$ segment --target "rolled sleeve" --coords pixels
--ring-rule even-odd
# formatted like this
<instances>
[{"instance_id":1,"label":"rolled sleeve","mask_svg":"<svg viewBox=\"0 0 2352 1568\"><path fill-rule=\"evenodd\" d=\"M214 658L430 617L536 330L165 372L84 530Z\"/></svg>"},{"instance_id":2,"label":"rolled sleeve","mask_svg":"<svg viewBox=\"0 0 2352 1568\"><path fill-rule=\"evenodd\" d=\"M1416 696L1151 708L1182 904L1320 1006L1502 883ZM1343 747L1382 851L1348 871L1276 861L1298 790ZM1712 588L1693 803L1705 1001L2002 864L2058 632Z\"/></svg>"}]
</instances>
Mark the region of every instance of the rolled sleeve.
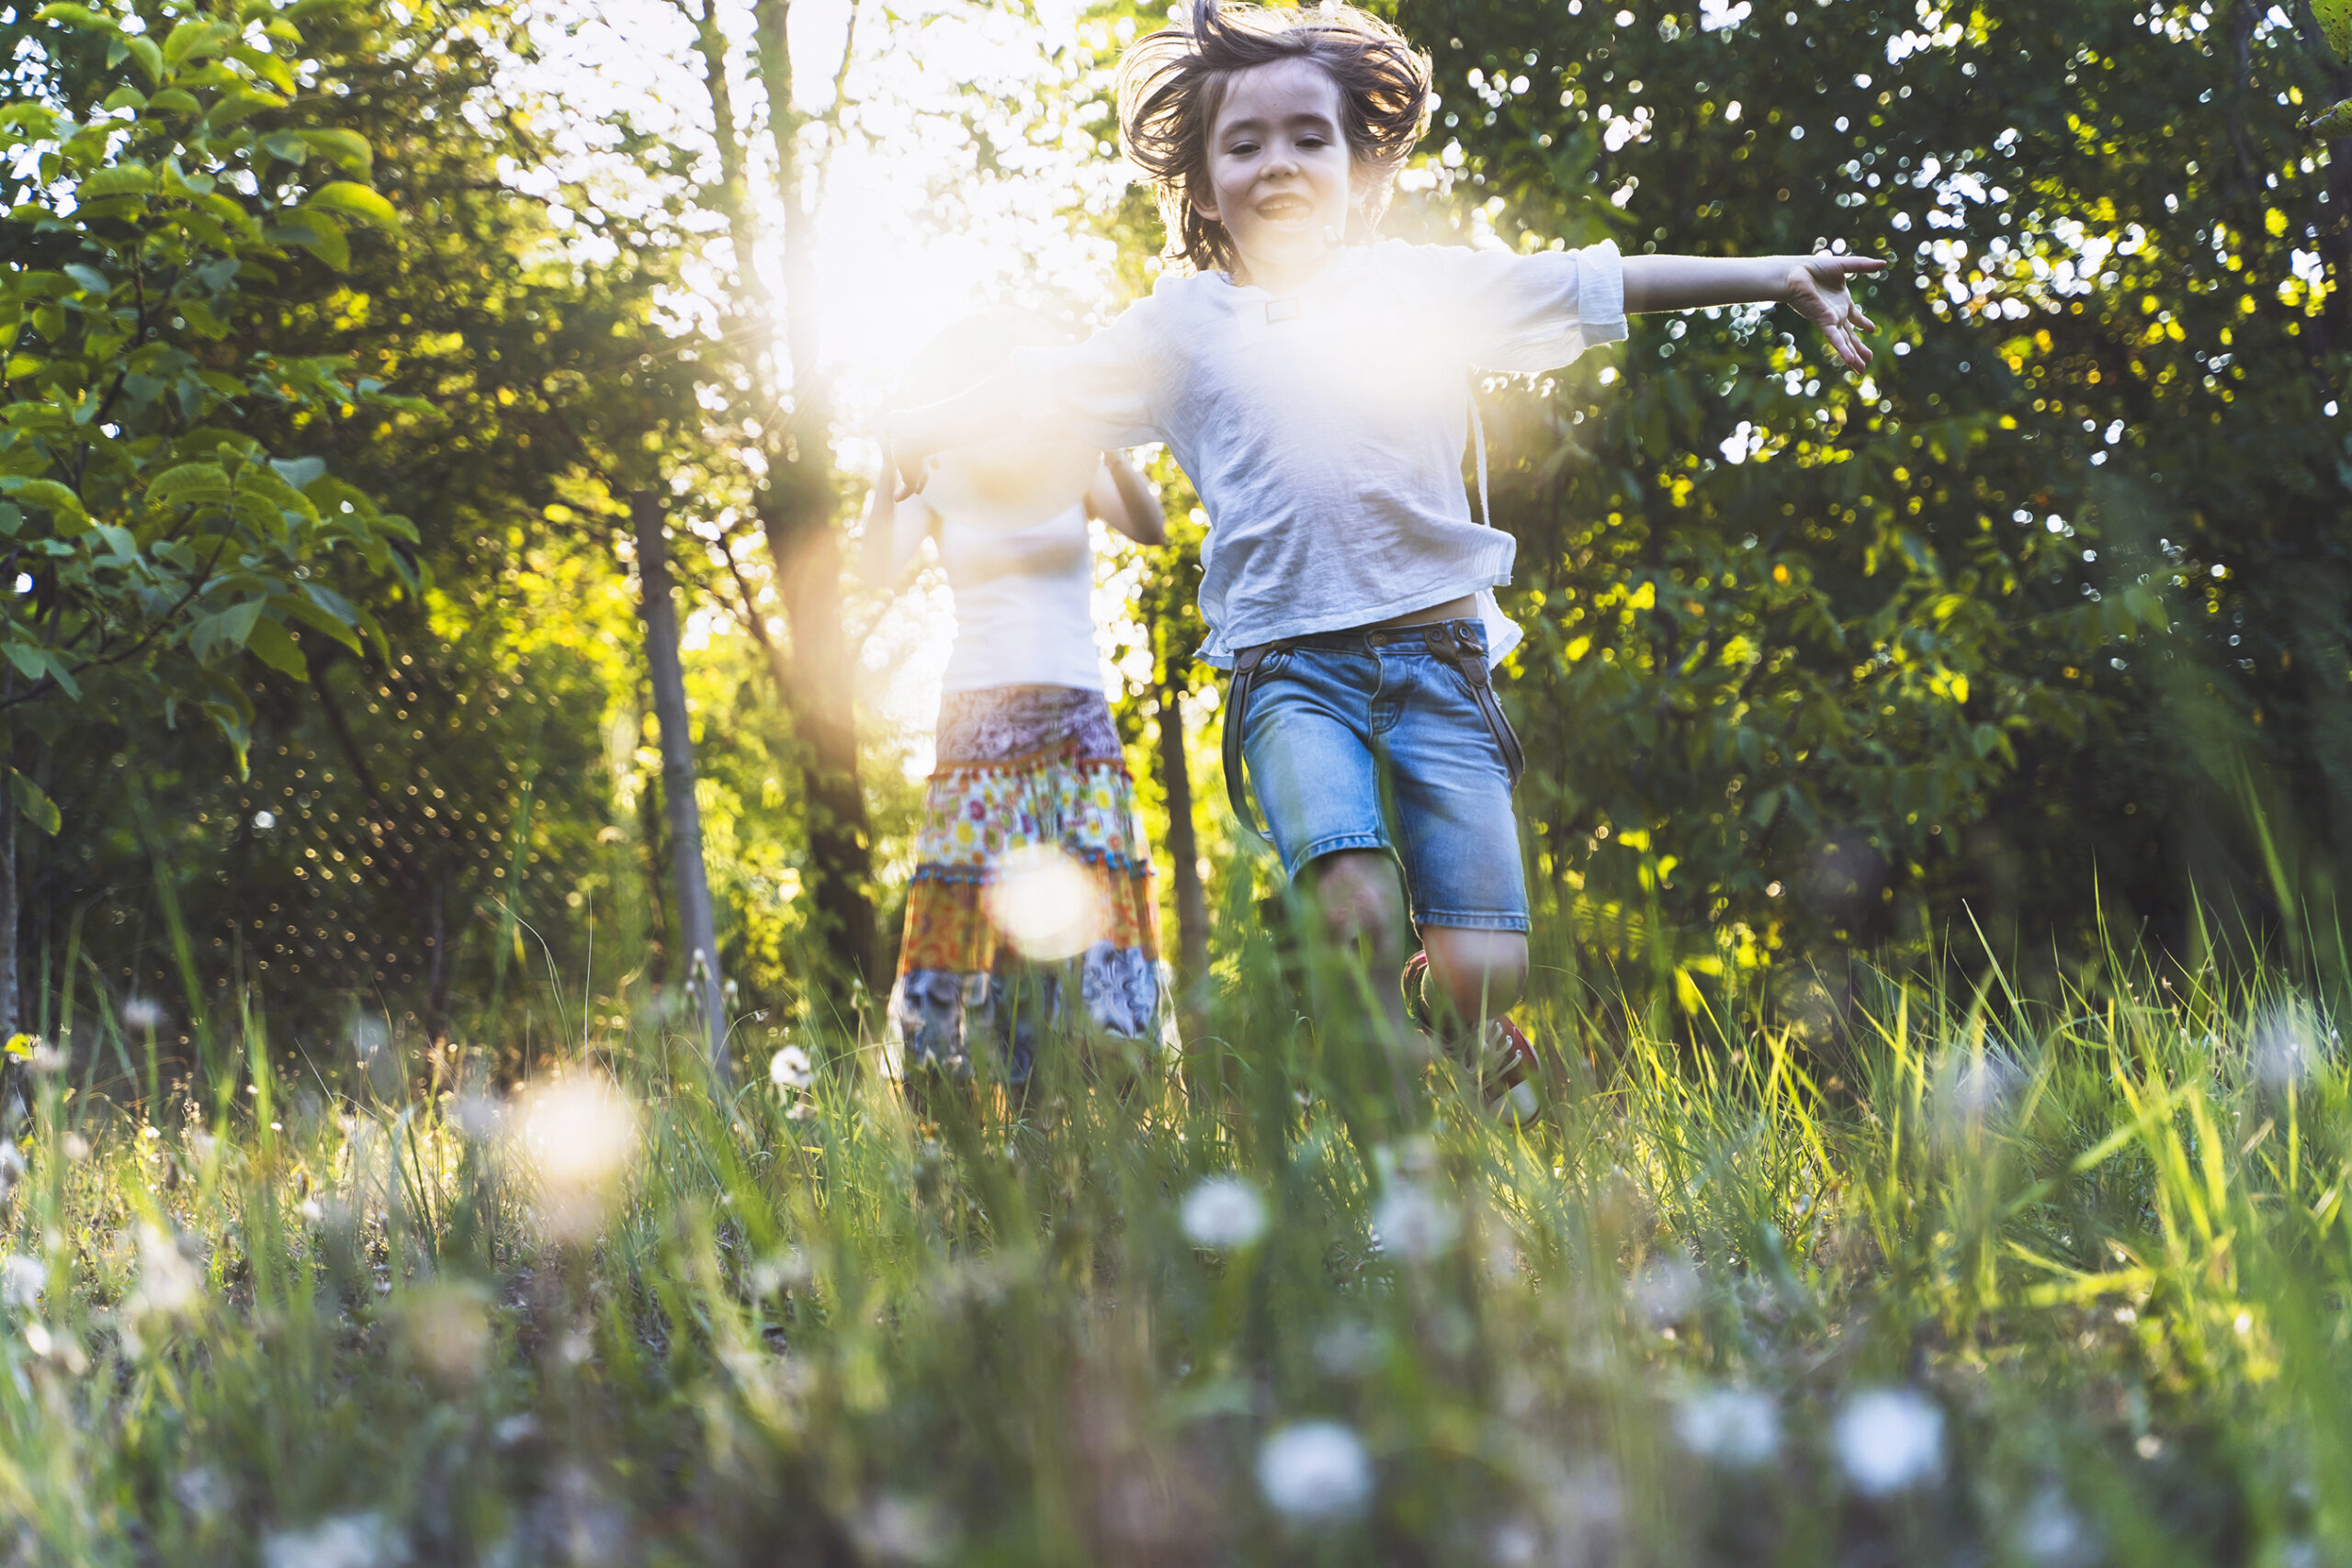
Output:
<instances>
[{"instance_id":1,"label":"rolled sleeve","mask_svg":"<svg viewBox=\"0 0 2352 1568\"><path fill-rule=\"evenodd\" d=\"M1068 439L1107 449L1125 448L1164 438L1152 412L1150 355L1147 352L1148 331L1138 305L1080 344L1066 347L1022 349L1012 355L1024 434L1037 438Z\"/></svg>"},{"instance_id":2,"label":"rolled sleeve","mask_svg":"<svg viewBox=\"0 0 2352 1568\"><path fill-rule=\"evenodd\" d=\"M1445 286L1461 310L1468 362L1481 368L1509 372L1542 371L1567 364L1593 345L1623 339L1626 333L1623 262L1613 243L1604 242L1583 249L1521 254L1444 246Z\"/></svg>"}]
</instances>

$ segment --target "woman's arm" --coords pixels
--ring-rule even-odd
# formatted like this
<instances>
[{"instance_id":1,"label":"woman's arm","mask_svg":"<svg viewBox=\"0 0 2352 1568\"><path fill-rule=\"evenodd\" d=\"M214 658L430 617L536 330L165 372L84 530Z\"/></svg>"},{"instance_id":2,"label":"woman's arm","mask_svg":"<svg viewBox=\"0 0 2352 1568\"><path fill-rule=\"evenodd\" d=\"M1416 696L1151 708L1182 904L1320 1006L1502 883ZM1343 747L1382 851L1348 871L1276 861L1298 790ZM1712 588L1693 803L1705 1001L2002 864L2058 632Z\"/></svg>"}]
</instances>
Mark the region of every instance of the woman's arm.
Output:
<instances>
[{"instance_id":1,"label":"woman's arm","mask_svg":"<svg viewBox=\"0 0 2352 1568\"><path fill-rule=\"evenodd\" d=\"M1157 547L1166 543L1165 515L1158 491L1122 455L1106 452L1102 467L1086 493L1085 503L1088 515L1102 522L1143 546Z\"/></svg>"},{"instance_id":2,"label":"woman's arm","mask_svg":"<svg viewBox=\"0 0 2352 1568\"><path fill-rule=\"evenodd\" d=\"M1728 258L1643 254L1623 258L1627 313L1755 303L1788 303L1820 328L1845 364L1855 371L1864 370L1874 356L1859 334L1876 326L1856 305L1849 289L1849 278L1883 270L1888 264L1883 260L1823 253L1811 255Z\"/></svg>"},{"instance_id":3,"label":"woman's arm","mask_svg":"<svg viewBox=\"0 0 2352 1568\"><path fill-rule=\"evenodd\" d=\"M887 442L896 453L899 468L911 491L920 491L928 476L927 459L946 449L987 440L1018 435L1022 428L1018 378L1007 369L950 397L927 404L895 411L888 418Z\"/></svg>"},{"instance_id":4,"label":"woman's arm","mask_svg":"<svg viewBox=\"0 0 2352 1568\"><path fill-rule=\"evenodd\" d=\"M860 564L862 579L876 592L888 592L897 587L911 556L910 543L899 538L903 521L899 514L899 479L890 442L884 438L882 460L869 494L861 539Z\"/></svg>"}]
</instances>

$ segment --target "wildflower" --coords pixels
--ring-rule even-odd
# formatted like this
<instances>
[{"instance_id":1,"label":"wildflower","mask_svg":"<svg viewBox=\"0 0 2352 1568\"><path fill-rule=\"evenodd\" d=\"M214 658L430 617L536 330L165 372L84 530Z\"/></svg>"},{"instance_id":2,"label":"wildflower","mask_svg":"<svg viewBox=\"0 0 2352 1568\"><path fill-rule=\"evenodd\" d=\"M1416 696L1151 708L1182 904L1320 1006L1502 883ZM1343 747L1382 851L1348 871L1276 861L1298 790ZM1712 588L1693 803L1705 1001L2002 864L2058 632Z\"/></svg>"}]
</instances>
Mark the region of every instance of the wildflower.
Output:
<instances>
[{"instance_id":1,"label":"wildflower","mask_svg":"<svg viewBox=\"0 0 2352 1568\"><path fill-rule=\"evenodd\" d=\"M30 1072L44 1074L62 1070L66 1065L65 1053L42 1037L27 1033L18 1033L9 1038L5 1046L6 1054L23 1062Z\"/></svg>"},{"instance_id":2,"label":"wildflower","mask_svg":"<svg viewBox=\"0 0 2352 1568\"><path fill-rule=\"evenodd\" d=\"M11 1308L28 1312L38 1308L46 1285L47 1269L40 1259L28 1256L9 1256L0 1266L0 1301Z\"/></svg>"},{"instance_id":3,"label":"wildflower","mask_svg":"<svg viewBox=\"0 0 2352 1568\"><path fill-rule=\"evenodd\" d=\"M769 1069L770 1080L782 1091L795 1093L808 1089L813 1082L814 1072L812 1059L804 1046L794 1043L783 1046L772 1055Z\"/></svg>"},{"instance_id":4,"label":"wildflower","mask_svg":"<svg viewBox=\"0 0 2352 1568\"><path fill-rule=\"evenodd\" d=\"M232 1488L218 1471L207 1465L195 1465L180 1472L172 1479L171 1489L175 1497L187 1512L201 1520L209 1520L225 1512L232 1501Z\"/></svg>"},{"instance_id":5,"label":"wildflower","mask_svg":"<svg viewBox=\"0 0 2352 1568\"><path fill-rule=\"evenodd\" d=\"M1694 1454L1729 1468L1755 1468L1771 1460L1780 1442L1780 1422L1776 1405L1769 1396L1754 1391L1728 1388L1709 1388L1684 1397L1676 1407L1673 1423L1678 1438Z\"/></svg>"},{"instance_id":6,"label":"wildflower","mask_svg":"<svg viewBox=\"0 0 2352 1568\"><path fill-rule=\"evenodd\" d=\"M166 1021L163 1009L154 1001L141 997L125 999L119 1010L119 1018L123 1028L129 1031L153 1032L162 1028Z\"/></svg>"},{"instance_id":7,"label":"wildflower","mask_svg":"<svg viewBox=\"0 0 2352 1568\"><path fill-rule=\"evenodd\" d=\"M746 1272L745 1282L753 1300L763 1300L785 1289L806 1287L813 1277L813 1271L804 1251L797 1247L788 1247L781 1254L757 1261Z\"/></svg>"},{"instance_id":8,"label":"wildflower","mask_svg":"<svg viewBox=\"0 0 2352 1568\"><path fill-rule=\"evenodd\" d=\"M175 1315L190 1308L202 1293L203 1279L182 1241L150 1223L140 1227L141 1274L139 1286L124 1303L125 1312L132 1317Z\"/></svg>"},{"instance_id":9,"label":"wildflower","mask_svg":"<svg viewBox=\"0 0 2352 1568\"><path fill-rule=\"evenodd\" d=\"M543 1234L557 1241L585 1241L601 1228L637 1147L637 1117L634 1108L607 1079L591 1075L575 1075L534 1088L521 1107L517 1149L539 1179L535 1213Z\"/></svg>"},{"instance_id":10,"label":"wildflower","mask_svg":"<svg viewBox=\"0 0 2352 1568\"><path fill-rule=\"evenodd\" d=\"M1265 1204L1253 1185L1234 1176L1213 1176L1197 1184L1185 1199L1181 1211L1181 1224L1185 1235L1197 1247L1227 1250L1248 1247L1262 1235L1267 1223Z\"/></svg>"},{"instance_id":11,"label":"wildflower","mask_svg":"<svg viewBox=\"0 0 2352 1568\"><path fill-rule=\"evenodd\" d=\"M2251 1034L2250 1062L2256 1081L2265 1089L2278 1092L2301 1084L2327 1059L2328 1047L2322 1040L2317 1015L2308 1003L2296 998L2270 1010L2256 1021Z\"/></svg>"},{"instance_id":12,"label":"wildflower","mask_svg":"<svg viewBox=\"0 0 2352 1568\"><path fill-rule=\"evenodd\" d=\"M1840 1462L1856 1489L1867 1496L1883 1496L1939 1479L1944 1468L1944 1412L1928 1398L1907 1388L1871 1389L1852 1396L1835 1423L1832 1434Z\"/></svg>"},{"instance_id":13,"label":"wildflower","mask_svg":"<svg viewBox=\"0 0 2352 1568\"><path fill-rule=\"evenodd\" d=\"M2039 1568L2089 1568L2103 1556L2098 1530L2070 1506L2062 1489L2053 1483L2040 1491L2015 1521L2011 1537L2019 1557Z\"/></svg>"},{"instance_id":14,"label":"wildflower","mask_svg":"<svg viewBox=\"0 0 2352 1568\"><path fill-rule=\"evenodd\" d=\"M1697 1270L1686 1257L1672 1253L1647 1262L1632 1282L1633 1302L1653 1326L1662 1328L1686 1318L1700 1300L1702 1282Z\"/></svg>"},{"instance_id":15,"label":"wildflower","mask_svg":"<svg viewBox=\"0 0 2352 1568\"><path fill-rule=\"evenodd\" d=\"M953 1544L951 1528L943 1509L929 1500L884 1493L863 1508L850 1525L852 1537L866 1556L884 1562L922 1564L944 1561Z\"/></svg>"},{"instance_id":16,"label":"wildflower","mask_svg":"<svg viewBox=\"0 0 2352 1568\"><path fill-rule=\"evenodd\" d=\"M85 1138L77 1132L67 1131L60 1140L60 1149L70 1162L79 1163L88 1158L91 1152L91 1146Z\"/></svg>"},{"instance_id":17,"label":"wildflower","mask_svg":"<svg viewBox=\"0 0 2352 1568\"><path fill-rule=\"evenodd\" d=\"M407 1548L379 1512L347 1514L324 1520L306 1530L271 1532L263 1538L261 1557L263 1568L387 1568L410 1561Z\"/></svg>"},{"instance_id":18,"label":"wildflower","mask_svg":"<svg viewBox=\"0 0 2352 1568\"><path fill-rule=\"evenodd\" d=\"M1368 1500L1374 1482L1370 1457L1353 1430L1340 1422L1318 1420L1294 1424L1272 1433L1261 1447L1257 1469L1260 1486L1269 1504L1286 1517L1301 1523L1329 1522L1357 1513Z\"/></svg>"},{"instance_id":19,"label":"wildflower","mask_svg":"<svg viewBox=\"0 0 2352 1568\"><path fill-rule=\"evenodd\" d=\"M1425 1261L1442 1254L1453 1243L1459 1230L1458 1217L1453 1206L1418 1182L1401 1182L1392 1188L1374 1211L1374 1239L1383 1252L1391 1251L1408 1261Z\"/></svg>"}]
</instances>

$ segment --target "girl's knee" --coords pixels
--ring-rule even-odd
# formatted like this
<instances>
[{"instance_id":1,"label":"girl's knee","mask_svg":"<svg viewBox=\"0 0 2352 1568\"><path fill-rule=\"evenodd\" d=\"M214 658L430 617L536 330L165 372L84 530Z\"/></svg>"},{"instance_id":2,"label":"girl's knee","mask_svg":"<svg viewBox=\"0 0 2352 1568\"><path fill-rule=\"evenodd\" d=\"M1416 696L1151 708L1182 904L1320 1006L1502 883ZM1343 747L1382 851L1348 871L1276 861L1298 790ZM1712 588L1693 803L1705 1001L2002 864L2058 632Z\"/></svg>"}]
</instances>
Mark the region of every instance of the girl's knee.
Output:
<instances>
[{"instance_id":1,"label":"girl's knee","mask_svg":"<svg viewBox=\"0 0 2352 1568\"><path fill-rule=\"evenodd\" d=\"M1528 971L1528 947L1523 932L1430 927L1422 931L1430 964L1430 980L1442 999L1463 1017L1493 1017L1514 1006L1523 991Z\"/></svg>"},{"instance_id":2,"label":"girl's knee","mask_svg":"<svg viewBox=\"0 0 2352 1568\"><path fill-rule=\"evenodd\" d=\"M1327 855L1314 863L1315 897L1328 935L1341 945L1368 944L1376 954L1401 954L1408 919L1396 870L1388 856L1372 851L1344 851Z\"/></svg>"}]
</instances>

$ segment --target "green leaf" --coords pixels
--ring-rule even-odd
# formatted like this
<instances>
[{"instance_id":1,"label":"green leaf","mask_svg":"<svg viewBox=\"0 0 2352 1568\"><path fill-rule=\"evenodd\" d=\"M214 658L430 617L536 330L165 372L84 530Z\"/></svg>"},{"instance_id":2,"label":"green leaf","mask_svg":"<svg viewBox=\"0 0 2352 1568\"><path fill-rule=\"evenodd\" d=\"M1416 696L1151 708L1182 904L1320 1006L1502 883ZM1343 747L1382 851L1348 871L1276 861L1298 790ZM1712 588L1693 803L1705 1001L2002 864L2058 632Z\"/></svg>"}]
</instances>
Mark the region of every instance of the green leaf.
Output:
<instances>
[{"instance_id":1,"label":"green leaf","mask_svg":"<svg viewBox=\"0 0 2352 1568\"><path fill-rule=\"evenodd\" d=\"M2312 0L2312 8L2327 44L2340 57L2352 56L2352 0Z\"/></svg>"},{"instance_id":2,"label":"green leaf","mask_svg":"<svg viewBox=\"0 0 2352 1568\"><path fill-rule=\"evenodd\" d=\"M39 785L22 773L12 773L11 788L16 803L25 818L47 835L54 837L62 828L62 816L56 805Z\"/></svg>"},{"instance_id":3,"label":"green leaf","mask_svg":"<svg viewBox=\"0 0 2352 1568\"><path fill-rule=\"evenodd\" d=\"M237 41L227 46L228 54L254 72L256 75L281 92L291 94L296 90L296 81L288 63L281 57Z\"/></svg>"},{"instance_id":4,"label":"green leaf","mask_svg":"<svg viewBox=\"0 0 2352 1568\"><path fill-rule=\"evenodd\" d=\"M281 622L261 617L253 626L246 640L246 649L267 665L298 680L308 680L308 664L298 645Z\"/></svg>"},{"instance_id":5,"label":"green leaf","mask_svg":"<svg viewBox=\"0 0 2352 1568\"><path fill-rule=\"evenodd\" d=\"M232 29L224 24L204 22L190 18L182 21L175 26L163 45L163 59L166 64L175 67L191 59L218 53L226 39L232 34Z\"/></svg>"},{"instance_id":6,"label":"green leaf","mask_svg":"<svg viewBox=\"0 0 2352 1568\"><path fill-rule=\"evenodd\" d=\"M198 660L208 662L222 653L243 649L259 620L263 602L255 598L220 611L196 618L190 637L190 650Z\"/></svg>"},{"instance_id":7,"label":"green leaf","mask_svg":"<svg viewBox=\"0 0 2352 1568\"><path fill-rule=\"evenodd\" d=\"M2305 129L2331 137L2352 133L2352 97L2335 104L2325 111L2306 118L2303 123Z\"/></svg>"},{"instance_id":8,"label":"green leaf","mask_svg":"<svg viewBox=\"0 0 2352 1568\"><path fill-rule=\"evenodd\" d=\"M15 642L5 644L5 651L11 664L28 680L40 680L47 675L47 664L40 649L37 646Z\"/></svg>"},{"instance_id":9,"label":"green leaf","mask_svg":"<svg viewBox=\"0 0 2352 1568\"><path fill-rule=\"evenodd\" d=\"M233 488L225 469L218 463L184 463L167 470L150 484L145 496L150 505L160 506L227 501Z\"/></svg>"},{"instance_id":10,"label":"green leaf","mask_svg":"<svg viewBox=\"0 0 2352 1568\"><path fill-rule=\"evenodd\" d=\"M400 226L399 215L389 201L368 186L349 181L334 181L313 192L302 209L307 212L326 211L351 218L380 229L392 230Z\"/></svg>"},{"instance_id":11,"label":"green leaf","mask_svg":"<svg viewBox=\"0 0 2352 1568\"><path fill-rule=\"evenodd\" d=\"M131 57L139 65L152 85L161 86L164 78L164 70L161 49L151 38L141 35L127 37L125 40Z\"/></svg>"},{"instance_id":12,"label":"green leaf","mask_svg":"<svg viewBox=\"0 0 2352 1568\"><path fill-rule=\"evenodd\" d=\"M145 164L134 162L126 163L96 171L82 181L76 192L77 198L85 201L119 196L152 194L156 187L156 176Z\"/></svg>"},{"instance_id":13,"label":"green leaf","mask_svg":"<svg viewBox=\"0 0 2352 1568\"><path fill-rule=\"evenodd\" d=\"M57 3L45 6L36 14L34 20L56 22L88 30L109 32L119 31L119 24L112 18L78 4Z\"/></svg>"},{"instance_id":14,"label":"green leaf","mask_svg":"<svg viewBox=\"0 0 2352 1568\"><path fill-rule=\"evenodd\" d=\"M136 110L145 107L149 101L146 96L138 89L126 84L116 88L103 102L102 107L109 110L127 108ZM115 48L123 48L119 42Z\"/></svg>"},{"instance_id":15,"label":"green leaf","mask_svg":"<svg viewBox=\"0 0 2352 1568\"><path fill-rule=\"evenodd\" d=\"M269 467L284 480L298 491L306 489L326 474L325 460L315 456L292 459L271 459Z\"/></svg>"},{"instance_id":16,"label":"green leaf","mask_svg":"<svg viewBox=\"0 0 2352 1568\"><path fill-rule=\"evenodd\" d=\"M310 250L334 271L346 271L350 263L348 244L340 225L328 215L305 210L288 216L277 231L288 241Z\"/></svg>"},{"instance_id":17,"label":"green leaf","mask_svg":"<svg viewBox=\"0 0 2352 1568\"><path fill-rule=\"evenodd\" d=\"M352 626L307 598L289 597L277 601L278 606L284 613L341 643L356 654L363 653L363 645Z\"/></svg>"},{"instance_id":18,"label":"green leaf","mask_svg":"<svg viewBox=\"0 0 2352 1568\"><path fill-rule=\"evenodd\" d=\"M277 131L266 134L260 139L261 147L273 156L287 162L300 164L308 157L309 144L297 133L290 131Z\"/></svg>"},{"instance_id":19,"label":"green leaf","mask_svg":"<svg viewBox=\"0 0 2352 1568\"><path fill-rule=\"evenodd\" d=\"M155 93L148 101L149 111L166 111L187 114L200 112L201 105L192 95L177 87L166 87ZM209 191L210 186L209 177L200 176L182 176L189 186L199 192Z\"/></svg>"},{"instance_id":20,"label":"green leaf","mask_svg":"<svg viewBox=\"0 0 2352 1568\"><path fill-rule=\"evenodd\" d=\"M334 129L299 131L294 133L312 150L324 156L336 165L363 178L372 173L372 149L364 137L351 130Z\"/></svg>"},{"instance_id":21,"label":"green leaf","mask_svg":"<svg viewBox=\"0 0 2352 1568\"><path fill-rule=\"evenodd\" d=\"M77 263L64 264L61 270L81 286L85 292L104 298L111 293L111 285L108 279L95 268Z\"/></svg>"},{"instance_id":22,"label":"green leaf","mask_svg":"<svg viewBox=\"0 0 2352 1568\"><path fill-rule=\"evenodd\" d=\"M40 508L50 512L60 534L78 534L89 526L88 515L78 495L62 483L47 479L19 479L13 477L0 480L0 486L19 504Z\"/></svg>"}]
</instances>

